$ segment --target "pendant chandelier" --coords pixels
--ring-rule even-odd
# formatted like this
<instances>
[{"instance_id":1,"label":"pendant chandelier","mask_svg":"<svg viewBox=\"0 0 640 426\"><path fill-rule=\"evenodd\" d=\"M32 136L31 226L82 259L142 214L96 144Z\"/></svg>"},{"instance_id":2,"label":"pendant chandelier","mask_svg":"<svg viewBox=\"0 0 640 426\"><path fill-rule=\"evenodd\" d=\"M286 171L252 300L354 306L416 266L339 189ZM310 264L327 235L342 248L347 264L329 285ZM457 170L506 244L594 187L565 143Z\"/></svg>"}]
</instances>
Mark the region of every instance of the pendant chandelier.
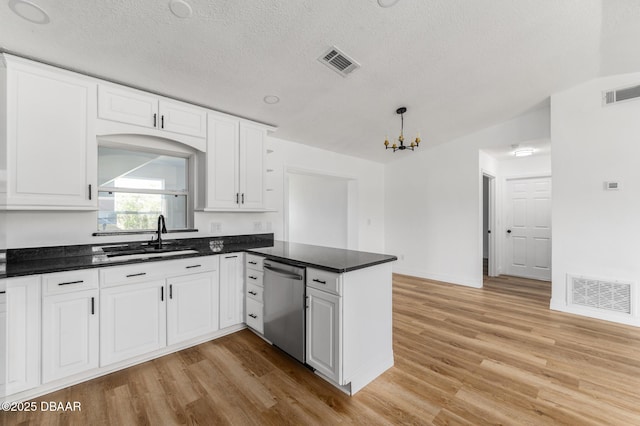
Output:
<instances>
[{"instance_id":1,"label":"pendant chandelier","mask_svg":"<svg viewBox=\"0 0 640 426\"><path fill-rule=\"evenodd\" d=\"M385 149L392 149L393 151L409 149L413 150L418 147L421 140L418 133L415 139L408 146L404 145L403 126L403 114L407 111L407 107L400 107L395 112L401 116L401 130L400 135L397 139L399 143L399 145L394 142L390 147L388 138L384 141Z\"/></svg>"}]
</instances>

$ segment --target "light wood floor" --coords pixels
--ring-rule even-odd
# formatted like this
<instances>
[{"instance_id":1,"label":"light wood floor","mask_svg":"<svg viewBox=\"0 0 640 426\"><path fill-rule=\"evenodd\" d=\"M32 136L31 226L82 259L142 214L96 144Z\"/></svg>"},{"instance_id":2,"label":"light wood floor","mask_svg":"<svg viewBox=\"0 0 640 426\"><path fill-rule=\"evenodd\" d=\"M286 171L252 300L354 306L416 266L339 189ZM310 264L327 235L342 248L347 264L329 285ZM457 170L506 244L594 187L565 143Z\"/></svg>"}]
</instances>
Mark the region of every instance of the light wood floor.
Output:
<instances>
[{"instance_id":1,"label":"light wood floor","mask_svg":"<svg viewBox=\"0 0 640 426\"><path fill-rule=\"evenodd\" d=\"M5 424L152 425L189 424L265 424L269 425L348 424L462 424L471 425L494 424L640 425L640 329L549 311L550 283L506 277L486 280L484 289L474 289L398 275L394 278L394 336L395 366L353 397L346 396L247 330L122 371L45 396L38 401L81 401L82 412L60 414L40 413L4 416Z\"/></svg>"}]
</instances>

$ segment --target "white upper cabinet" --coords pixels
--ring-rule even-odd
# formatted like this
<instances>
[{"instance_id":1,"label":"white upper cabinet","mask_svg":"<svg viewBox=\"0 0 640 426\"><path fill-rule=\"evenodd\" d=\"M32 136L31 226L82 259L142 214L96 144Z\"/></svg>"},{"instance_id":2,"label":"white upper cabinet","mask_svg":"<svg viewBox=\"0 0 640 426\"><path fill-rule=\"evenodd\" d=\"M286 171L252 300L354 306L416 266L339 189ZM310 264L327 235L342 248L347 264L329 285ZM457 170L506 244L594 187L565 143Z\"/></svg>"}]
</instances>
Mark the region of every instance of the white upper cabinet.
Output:
<instances>
[{"instance_id":1,"label":"white upper cabinet","mask_svg":"<svg viewBox=\"0 0 640 426\"><path fill-rule=\"evenodd\" d=\"M0 148L2 152L0 159L7 171L6 194L6 209L77 210L96 209L96 179L97 145L93 124L96 114L96 83L79 75L3 54L6 68L0 67Z\"/></svg>"},{"instance_id":2,"label":"white upper cabinet","mask_svg":"<svg viewBox=\"0 0 640 426\"><path fill-rule=\"evenodd\" d=\"M100 84L98 92L98 118L169 132L202 138L206 137L206 110L195 106L163 98L136 90L112 85Z\"/></svg>"},{"instance_id":3,"label":"white upper cabinet","mask_svg":"<svg viewBox=\"0 0 640 426\"><path fill-rule=\"evenodd\" d=\"M264 141L266 134L266 129L261 126L248 123L232 117L213 114L209 114L206 165L206 199L204 210L243 210L252 211L264 209L264 196L265 192L264 179L265 170L264 161L265 152Z\"/></svg>"}]
</instances>

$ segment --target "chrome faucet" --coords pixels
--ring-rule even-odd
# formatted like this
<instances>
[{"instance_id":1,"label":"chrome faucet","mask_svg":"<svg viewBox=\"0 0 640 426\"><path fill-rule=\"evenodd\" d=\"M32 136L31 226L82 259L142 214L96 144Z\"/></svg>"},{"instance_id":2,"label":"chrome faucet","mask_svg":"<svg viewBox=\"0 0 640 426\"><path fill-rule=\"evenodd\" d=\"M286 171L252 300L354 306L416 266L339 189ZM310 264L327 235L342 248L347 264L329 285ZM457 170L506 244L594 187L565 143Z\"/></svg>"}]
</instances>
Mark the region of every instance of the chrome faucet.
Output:
<instances>
[{"instance_id":1,"label":"chrome faucet","mask_svg":"<svg viewBox=\"0 0 640 426\"><path fill-rule=\"evenodd\" d=\"M167 233L166 225L165 223L165 219L163 215L159 215L158 219L157 228L157 240L154 241L155 244L157 249L162 249L162 239L161 234L163 233Z\"/></svg>"}]
</instances>

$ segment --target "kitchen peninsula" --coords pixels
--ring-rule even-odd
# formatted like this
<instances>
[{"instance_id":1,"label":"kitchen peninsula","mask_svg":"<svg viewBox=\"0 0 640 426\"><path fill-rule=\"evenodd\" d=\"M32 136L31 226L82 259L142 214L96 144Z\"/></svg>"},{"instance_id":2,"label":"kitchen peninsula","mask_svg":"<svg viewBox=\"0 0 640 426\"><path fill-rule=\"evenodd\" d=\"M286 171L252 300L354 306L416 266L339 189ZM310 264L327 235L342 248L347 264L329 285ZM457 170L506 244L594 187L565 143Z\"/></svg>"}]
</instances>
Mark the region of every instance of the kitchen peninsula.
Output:
<instances>
[{"instance_id":1,"label":"kitchen peninsula","mask_svg":"<svg viewBox=\"0 0 640 426\"><path fill-rule=\"evenodd\" d=\"M5 271L0 277L0 308L4 309L8 363L5 401L24 400L41 395L232 333L249 326L256 332L256 324L246 321L251 302L247 297L248 282L245 267L251 259L274 259L305 267L307 271L306 291L308 364L320 375L349 394L353 394L393 365L391 295L391 266L394 256L274 241L273 234L167 240L165 249L160 253L139 242L15 249L7 249Z\"/></svg>"}]
</instances>

